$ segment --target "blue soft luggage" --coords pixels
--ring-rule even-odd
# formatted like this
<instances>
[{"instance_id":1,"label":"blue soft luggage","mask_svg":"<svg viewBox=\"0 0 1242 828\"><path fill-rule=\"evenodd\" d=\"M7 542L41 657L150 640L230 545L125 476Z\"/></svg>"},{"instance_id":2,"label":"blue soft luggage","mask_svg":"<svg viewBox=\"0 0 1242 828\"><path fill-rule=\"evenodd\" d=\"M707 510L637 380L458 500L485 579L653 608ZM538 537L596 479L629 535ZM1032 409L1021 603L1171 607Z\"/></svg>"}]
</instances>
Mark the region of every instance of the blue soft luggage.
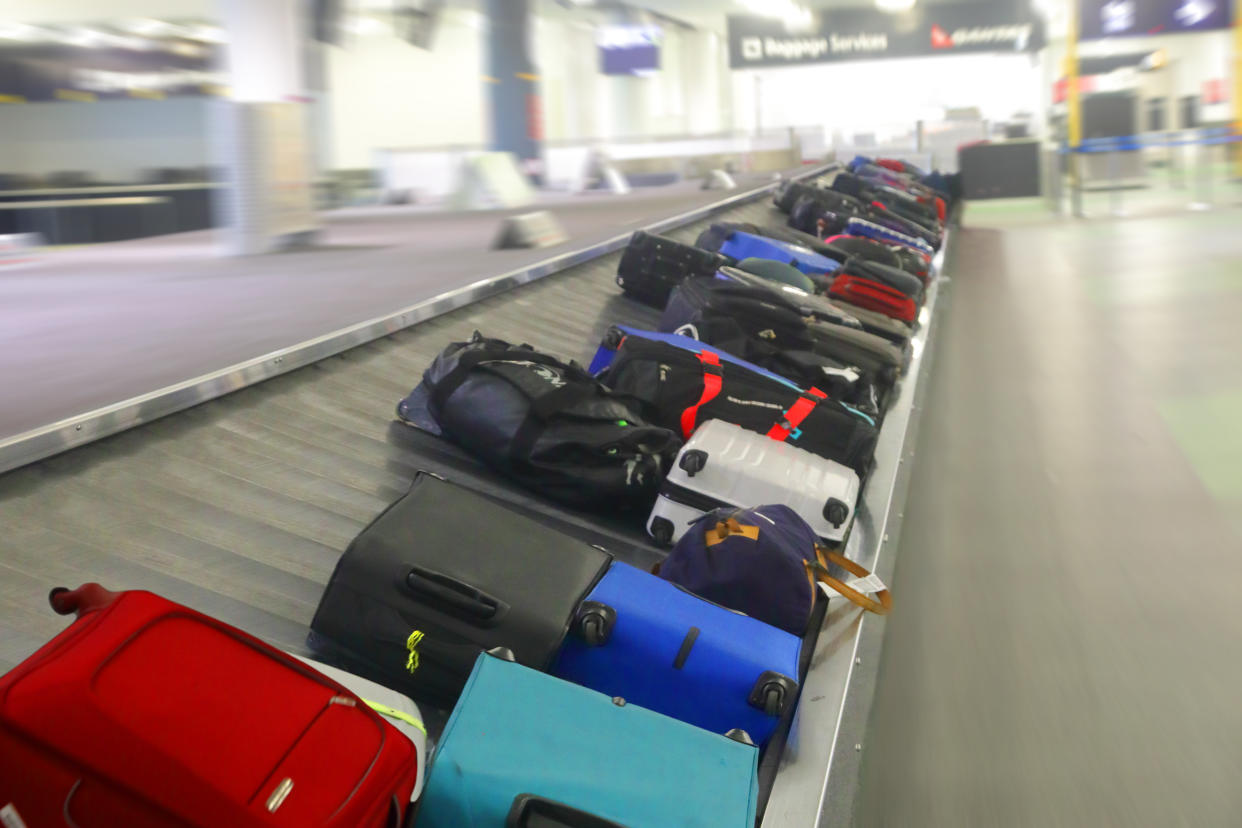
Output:
<instances>
[{"instance_id":1,"label":"blue soft luggage","mask_svg":"<svg viewBox=\"0 0 1242 828\"><path fill-rule=\"evenodd\" d=\"M609 329L590 364L589 372L594 375L598 375L611 365L623 338L630 336L665 343L696 354L703 353L712 353L720 359L749 369L772 380L782 383L800 392L802 388L790 380L694 338L673 333L665 333L643 330L623 325L614 325Z\"/></svg>"},{"instance_id":2,"label":"blue soft luggage","mask_svg":"<svg viewBox=\"0 0 1242 828\"><path fill-rule=\"evenodd\" d=\"M440 740L423 793L416 824L420 828L492 828L532 825L624 826L638 828L754 828L758 797L756 748L720 734L704 731L622 700L580 687L485 653L478 660Z\"/></svg>"},{"instance_id":3,"label":"blue soft luggage","mask_svg":"<svg viewBox=\"0 0 1242 828\"><path fill-rule=\"evenodd\" d=\"M795 244L739 231L733 231L720 247L719 253L741 260L749 258L769 259L789 264L806 274L831 273L838 269L840 262Z\"/></svg>"},{"instance_id":4,"label":"blue soft luggage","mask_svg":"<svg viewBox=\"0 0 1242 828\"><path fill-rule=\"evenodd\" d=\"M802 638L694 595L677 585L622 563L614 563L585 599L550 671L555 675L717 733L741 728L759 745L765 744L777 727L781 716L794 705L797 694Z\"/></svg>"}]
</instances>

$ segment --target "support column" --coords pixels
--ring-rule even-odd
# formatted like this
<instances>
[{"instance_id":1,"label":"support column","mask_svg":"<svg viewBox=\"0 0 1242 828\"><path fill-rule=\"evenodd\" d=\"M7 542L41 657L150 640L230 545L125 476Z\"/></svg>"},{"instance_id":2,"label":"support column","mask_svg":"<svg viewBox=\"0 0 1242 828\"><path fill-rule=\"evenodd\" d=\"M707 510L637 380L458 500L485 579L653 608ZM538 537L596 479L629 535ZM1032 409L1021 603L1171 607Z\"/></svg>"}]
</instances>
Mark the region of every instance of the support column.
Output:
<instances>
[{"instance_id":1,"label":"support column","mask_svg":"<svg viewBox=\"0 0 1242 828\"><path fill-rule=\"evenodd\" d=\"M214 121L213 149L217 164L224 170L225 185L216 202L223 252L227 255L244 255L269 252L312 241L318 228L313 205L311 150L306 83L306 48L309 26L302 0L216 0L217 10L227 34L230 98L218 103Z\"/></svg>"},{"instance_id":2,"label":"support column","mask_svg":"<svg viewBox=\"0 0 1242 828\"><path fill-rule=\"evenodd\" d=\"M1235 138L1242 137L1242 0L1234 0L1233 81L1233 93L1232 97L1234 114L1233 122ZM1234 174L1236 178L1242 179L1242 143L1233 143L1234 163Z\"/></svg>"},{"instance_id":3,"label":"support column","mask_svg":"<svg viewBox=\"0 0 1242 828\"><path fill-rule=\"evenodd\" d=\"M542 107L537 70L530 57L532 12L530 0L487 0L488 25L487 43L491 133L490 147L494 150L514 153L524 171L537 182L542 180L543 170L542 147L543 140Z\"/></svg>"},{"instance_id":4,"label":"support column","mask_svg":"<svg viewBox=\"0 0 1242 828\"><path fill-rule=\"evenodd\" d=\"M1076 0L1069 0L1065 62L1065 74L1067 81L1067 140L1069 151L1068 155L1071 190L1075 215L1081 215L1081 154L1075 150L1082 142L1081 116L1081 102L1079 92L1079 73L1078 42L1080 19L1080 3Z\"/></svg>"}]
</instances>

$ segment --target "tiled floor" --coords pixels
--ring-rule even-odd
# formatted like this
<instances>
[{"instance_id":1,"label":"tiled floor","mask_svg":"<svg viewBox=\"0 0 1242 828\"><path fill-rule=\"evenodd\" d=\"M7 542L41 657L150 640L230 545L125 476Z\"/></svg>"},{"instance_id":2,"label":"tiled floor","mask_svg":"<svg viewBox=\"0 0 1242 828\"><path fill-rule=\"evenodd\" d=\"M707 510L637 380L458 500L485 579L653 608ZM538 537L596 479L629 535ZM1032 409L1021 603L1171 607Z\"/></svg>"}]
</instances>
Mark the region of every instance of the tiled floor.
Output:
<instances>
[{"instance_id":1,"label":"tiled floor","mask_svg":"<svg viewBox=\"0 0 1242 828\"><path fill-rule=\"evenodd\" d=\"M893 588L897 606L888 624L855 824L862 826L1209 826L1242 824L1242 703L1242 611L1236 598L1242 588L1242 209L1166 210L1149 216L1079 221L1049 217L1039 203L970 206L951 264L952 293L933 369Z\"/></svg>"}]
</instances>

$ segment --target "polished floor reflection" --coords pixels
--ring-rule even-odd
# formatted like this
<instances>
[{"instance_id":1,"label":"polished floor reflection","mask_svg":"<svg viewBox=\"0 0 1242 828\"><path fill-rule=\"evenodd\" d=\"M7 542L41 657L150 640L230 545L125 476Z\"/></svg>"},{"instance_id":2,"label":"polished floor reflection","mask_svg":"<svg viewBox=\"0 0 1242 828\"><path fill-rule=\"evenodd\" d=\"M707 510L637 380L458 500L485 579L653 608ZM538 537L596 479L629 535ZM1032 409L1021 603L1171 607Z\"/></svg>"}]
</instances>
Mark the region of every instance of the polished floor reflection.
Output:
<instances>
[{"instance_id":1,"label":"polished floor reflection","mask_svg":"<svg viewBox=\"0 0 1242 828\"><path fill-rule=\"evenodd\" d=\"M890 618L865 753L861 794L854 822L859 826L1242 825L1242 704L1242 610L1235 599L1242 579L1242 229L1242 211L1234 209L1079 222L1049 218L1036 203L970 207L956 242L952 293L934 361L895 577L898 608Z\"/></svg>"}]
</instances>

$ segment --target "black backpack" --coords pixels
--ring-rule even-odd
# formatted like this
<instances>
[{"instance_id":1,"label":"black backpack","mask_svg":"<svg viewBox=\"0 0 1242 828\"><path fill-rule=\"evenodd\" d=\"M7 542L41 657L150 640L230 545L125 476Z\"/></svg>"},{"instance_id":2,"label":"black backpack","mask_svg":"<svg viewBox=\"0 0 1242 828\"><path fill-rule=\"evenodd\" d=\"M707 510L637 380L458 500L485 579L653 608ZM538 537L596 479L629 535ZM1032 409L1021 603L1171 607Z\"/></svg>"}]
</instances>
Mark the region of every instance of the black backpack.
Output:
<instances>
[{"instance_id":1,"label":"black backpack","mask_svg":"<svg viewBox=\"0 0 1242 828\"><path fill-rule=\"evenodd\" d=\"M774 360L774 354L806 351L833 358L839 362L865 371L883 395L891 386L908 359L907 347L862 329L815 318L813 312L771 288L733 283L716 278L700 278L686 281L673 293L659 323L659 331L691 336L784 376L790 376Z\"/></svg>"},{"instance_id":2,"label":"black backpack","mask_svg":"<svg viewBox=\"0 0 1242 828\"><path fill-rule=\"evenodd\" d=\"M743 365L681 348L667 342L627 336L620 344L610 366L601 375L601 380L616 392L636 400L649 420L689 436L697 426L710 419L722 420L785 442L855 469L861 476L869 468L878 433L874 419L839 401L831 400L819 389L802 390Z\"/></svg>"},{"instance_id":3,"label":"black backpack","mask_svg":"<svg viewBox=\"0 0 1242 828\"><path fill-rule=\"evenodd\" d=\"M531 488L567 504L611 509L649 508L662 479L682 444L673 430L649 424L627 399L617 397L576 363L565 362L525 346L487 338L476 332L470 341L450 344L425 371L423 381L432 415L444 433L494 467Z\"/></svg>"}]
</instances>

